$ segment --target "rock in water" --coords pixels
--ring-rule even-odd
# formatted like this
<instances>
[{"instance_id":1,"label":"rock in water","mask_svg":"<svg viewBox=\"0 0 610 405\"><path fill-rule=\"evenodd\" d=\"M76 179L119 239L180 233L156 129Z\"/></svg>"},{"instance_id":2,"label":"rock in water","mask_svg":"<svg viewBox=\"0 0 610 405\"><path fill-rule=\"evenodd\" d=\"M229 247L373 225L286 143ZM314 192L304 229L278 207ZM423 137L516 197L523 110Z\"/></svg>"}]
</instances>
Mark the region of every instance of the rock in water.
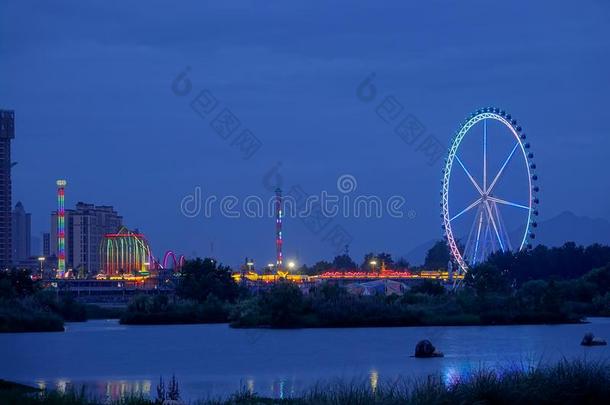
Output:
<instances>
[{"instance_id":1,"label":"rock in water","mask_svg":"<svg viewBox=\"0 0 610 405\"><path fill-rule=\"evenodd\" d=\"M606 341L602 339L594 337L595 336L591 333L586 333L583 338L581 342L581 345L586 346L600 346L607 345Z\"/></svg>"},{"instance_id":2,"label":"rock in water","mask_svg":"<svg viewBox=\"0 0 610 405\"><path fill-rule=\"evenodd\" d=\"M422 340L417 343L415 350L415 357L422 358L439 357L443 357L442 353L436 351L436 349L429 340Z\"/></svg>"}]
</instances>

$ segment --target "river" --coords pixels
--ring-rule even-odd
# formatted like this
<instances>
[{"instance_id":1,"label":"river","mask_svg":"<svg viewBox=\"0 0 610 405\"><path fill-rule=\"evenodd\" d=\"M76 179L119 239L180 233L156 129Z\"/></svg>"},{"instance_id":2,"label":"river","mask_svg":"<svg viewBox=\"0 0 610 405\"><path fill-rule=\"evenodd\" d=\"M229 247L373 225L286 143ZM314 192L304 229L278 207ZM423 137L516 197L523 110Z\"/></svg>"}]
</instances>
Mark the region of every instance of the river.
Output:
<instances>
[{"instance_id":1,"label":"river","mask_svg":"<svg viewBox=\"0 0 610 405\"><path fill-rule=\"evenodd\" d=\"M399 378L413 379L435 374L448 381L480 367L503 369L555 362L562 359L610 360L610 346L587 348L578 345L584 334L590 331L603 338L610 339L610 318L592 318L588 324L560 325L463 327L352 328L346 329L252 330L232 329L225 325L125 326L114 320L95 320L82 323L67 323L65 333L0 334L0 378L62 390L68 387L85 385L88 393L115 398L126 392L155 396L157 383L161 374L166 381L175 373L183 398L192 399L225 396L242 388L272 397L286 397L319 383L343 381L373 386ZM411 357L417 341L428 338L445 354L445 358L419 359Z\"/></svg>"}]
</instances>

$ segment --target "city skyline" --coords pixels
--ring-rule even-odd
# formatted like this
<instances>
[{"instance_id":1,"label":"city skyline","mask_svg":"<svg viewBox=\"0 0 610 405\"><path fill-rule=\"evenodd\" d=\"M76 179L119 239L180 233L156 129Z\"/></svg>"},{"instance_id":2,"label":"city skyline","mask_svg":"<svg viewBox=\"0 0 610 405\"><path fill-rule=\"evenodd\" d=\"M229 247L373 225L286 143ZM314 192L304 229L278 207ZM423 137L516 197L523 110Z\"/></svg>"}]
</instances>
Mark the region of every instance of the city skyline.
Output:
<instances>
[{"instance_id":1,"label":"city skyline","mask_svg":"<svg viewBox=\"0 0 610 405\"><path fill-rule=\"evenodd\" d=\"M542 186L540 195L542 222L567 210L587 217L610 219L607 179L598 167L610 145L603 101L609 85L605 78L609 63L605 4L589 4L575 8L567 21L563 9L516 3L479 7L479 23L488 28L495 24L495 36L479 36L478 30L462 29L470 13L453 6L387 4L364 11L356 8L340 19L341 36L332 30L335 15L325 15L317 2L302 9L320 15L318 31L312 36L296 11L276 8L272 19L259 9L251 10L262 24L242 27L238 23L243 16L223 6L192 5L202 11L196 20L178 10L169 10L184 26L176 38L160 38L156 30L173 31L167 20L158 28L159 9L144 10L136 31L115 34L104 24L114 19L128 19L139 10L128 6L120 13L100 5L81 5L55 13L45 6L30 10L23 22L3 18L1 33L13 39L0 45L8 60L0 66L0 106L16 111L17 138L13 141L15 201L22 200L32 214L34 236L46 231L46 214L54 209L55 179L68 178L67 206L83 201L113 206L147 235L155 252L172 249L191 256L217 256L232 266L253 255L260 261L274 261L274 223L269 219L187 218L180 211L180 202L200 187L204 194L270 197L272 193L265 186L265 177L278 166L288 189L295 184L310 193L336 189L337 178L349 174L358 180L358 192L386 197L402 195L413 218L349 218L336 222L351 234L350 252L358 258L368 251L388 250L398 257L430 239L441 239L438 200L442 163L429 165L425 157L400 139L375 111L379 103L367 104L357 97L358 86L372 74L380 99L393 95L407 113L416 117L438 140L447 145L463 117L479 107L495 104L513 112L526 127L536 150ZM192 98L177 95L172 85L185 70L194 95L207 89L218 101L220 109L227 108L262 142L262 147L247 160L239 147L217 135L209 119L202 119L189 104ZM288 219L284 224L284 254L308 263L331 257L337 252L300 222ZM442 35L418 20L403 25L397 15L436 14L435 21L445 27ZM27 4L4 4L5 16L19 13ZM223 48L209 40L213 35L223 39ZM477 56L482 47L490 52L484 60ZM387 33L386 41L378 41L375 32ZM255 30L257 35L242 37L245 30ZM581 179L566 180L574 173L581 173ZM78 10L83 20L70 18ZM413 32L426 32L411 41ZM401 39L400 49L391 41Z\"/></svg>"},{"instance_id":2,"label":"city skyline","mask_svg":"<svg viewBox=\"0 0 610 405\"><path fill-rule=\"evenodd\" d=\"M606 119L610 79L610 1L534 2L355 0L334 1L229 0L220 2L143 0L117 3L99 0L0 0L0 363L0 403L31 404L297 404L606 403L610 393L610 183L603 166L610 149L610 121Z\"/></svg>"}]
</instances>

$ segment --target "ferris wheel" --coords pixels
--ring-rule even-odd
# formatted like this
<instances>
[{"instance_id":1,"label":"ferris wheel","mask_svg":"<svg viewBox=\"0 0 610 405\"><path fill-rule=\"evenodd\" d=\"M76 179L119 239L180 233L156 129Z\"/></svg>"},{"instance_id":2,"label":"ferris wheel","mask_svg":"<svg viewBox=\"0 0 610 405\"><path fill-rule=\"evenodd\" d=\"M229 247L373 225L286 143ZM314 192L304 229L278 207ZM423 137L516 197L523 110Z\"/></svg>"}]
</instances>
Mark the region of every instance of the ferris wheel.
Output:
<instances>
[{"instance_id":1,"label":"ferris wheel","mask_svg":"<svg viewBox=\"0 0 610 405\"><path fill-rule=\"evenodd\" d=\"M538 214L537 182L536 165L533 160L534 156L521 127L511 115L497 108L487 107L473 112L459 128L450 147L443 172L441 198L441 203L444 234L452 257L460 272L465 273L469 267L485 261L488 256L495 252L517 251L531 247L531 240L535 238L533 230L537 225L535 218Z\"/></svg>"}]
</instances>

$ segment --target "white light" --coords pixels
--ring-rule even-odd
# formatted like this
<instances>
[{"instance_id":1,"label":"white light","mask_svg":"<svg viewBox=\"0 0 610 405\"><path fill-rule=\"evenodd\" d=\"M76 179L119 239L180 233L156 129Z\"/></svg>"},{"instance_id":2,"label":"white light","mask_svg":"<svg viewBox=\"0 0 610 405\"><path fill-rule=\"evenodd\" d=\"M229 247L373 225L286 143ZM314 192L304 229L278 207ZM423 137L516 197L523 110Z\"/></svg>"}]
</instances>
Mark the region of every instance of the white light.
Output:
<instances>
[{"instance_id":1,"label":"white light","mask_svg":"<svg viewBox=\"0 0 610 405\"><path fill-rule=\"evenodd\" d=\"M296 263L293 261L289 261L287 264L288 268L290 269L294 269L296 267Z\"/></svg>"}]
</instances>

